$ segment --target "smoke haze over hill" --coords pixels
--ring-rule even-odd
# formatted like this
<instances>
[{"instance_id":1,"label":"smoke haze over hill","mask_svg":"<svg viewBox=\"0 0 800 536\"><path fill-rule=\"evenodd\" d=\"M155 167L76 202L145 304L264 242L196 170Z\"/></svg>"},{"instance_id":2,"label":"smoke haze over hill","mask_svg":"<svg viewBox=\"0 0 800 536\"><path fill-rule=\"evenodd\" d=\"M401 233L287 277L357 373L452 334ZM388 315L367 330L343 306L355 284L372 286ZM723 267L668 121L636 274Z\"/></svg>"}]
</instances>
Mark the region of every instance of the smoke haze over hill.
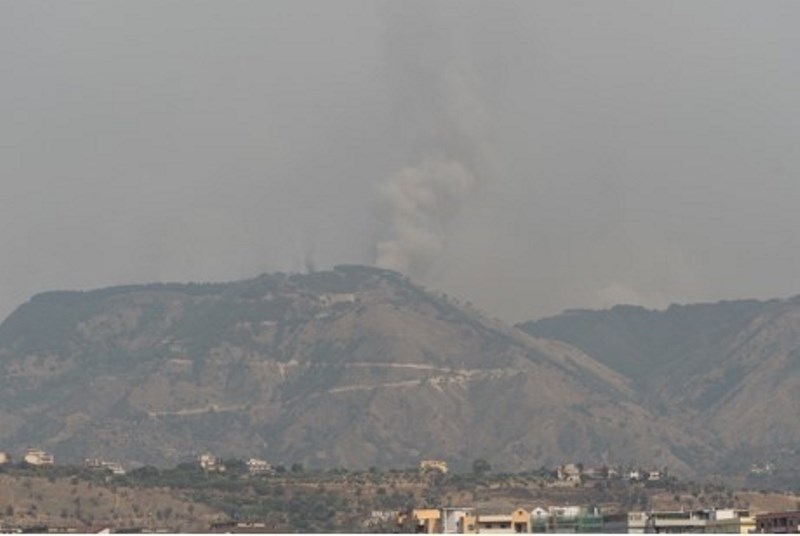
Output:
<instances>
[{"instance_id":1,"label":"smoke haze over hill","mask_svg":"<svg viewBox=\"0 0 800 536\"><path fill-rule=\"evenodd\" d=\"M414 161L394 174L379 186L380 199L386 221L388 237L377 244L377 265L420 277L426 276L437 260L444 255L450 228L472 190L481 172L486 173L486 153L489 148L487 114L477 87L478 81L469 51L463 43L463 37L432 9L436 4L397 3L385 5L385 46L392 90L405 119L402 124L404 137L416 147L411 157Z\"/></svg>"},{"instance_id":2,"label":"smoke haze over hill","mask_svg":"<svg viewBox=\"0 0 800 536\"><path fill-rule=\"evenodd\" d=\"M787 1L634 2L370 2L134 2L87 1L69 4L23 1L6 3L0 21L0 56L4 85L0 103L0 174L4 179L0 204L0 317L39 291L137 282L238 279L265 272L326 268L339 263L373 263L406 271L423 283L469 300L494 315L518 322L573 307L605 307L621 301L651 306L745 297L789 296L800 290L800 216L794 203L800 196L798 137L797 3Z\"/></svg>"}]
</instances>

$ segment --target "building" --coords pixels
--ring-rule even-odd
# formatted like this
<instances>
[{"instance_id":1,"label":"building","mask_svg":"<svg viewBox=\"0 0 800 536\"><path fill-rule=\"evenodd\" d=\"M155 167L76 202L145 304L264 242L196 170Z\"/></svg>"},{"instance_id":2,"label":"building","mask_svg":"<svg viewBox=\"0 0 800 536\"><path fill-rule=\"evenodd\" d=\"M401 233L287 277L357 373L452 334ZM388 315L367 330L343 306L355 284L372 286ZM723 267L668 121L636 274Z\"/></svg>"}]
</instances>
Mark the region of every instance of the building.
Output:
<instances>
[{"instance_id":1,"label":"building","mask_svg":"<svg viewBox=\"0 0 800 536\"><path fill-rule=\"evenodd\" d=\"M102 461L102 467L106 470L117 476L125 476L126 472L120 463L114 462Z\"/></svg>"},{"instance_id":2,"label":"building","mask_svg":"<svg viewBox=\"0 0 800 536\"><path fill-rule=\"evenodd\" d=\"M694 510L682 511L672 511L628 512L628 533L679 533L704 532L712 519L712 510Z\"/></svg>"},{"instance_id":3,"label":"building","mask_svg":"<svg viewBox=\"0 0 800 536\"><path fill-rule=\"evenodd\" d=\"M755 530L756 533L800 533L800 511L790 511L788 512L775 512L756 515L755 520L756 525Z\"/></svg>"},{"instance_id":4,"label":"building","mask_svg":"<svg viewBox=\"0 0 800 536\"><path fill-rule=\"evenodd\" d=\"M748 510L738 509L719 509L712 512L712 515L706 526L706 533L713 533L744 534L749 534L756 531L756 521L755 517L751 516Z\"/></svg>"},{"instance_id":5,"label":"building","mask_svg":"<svg viewBox=\"0 0 800 536\"><path fill-rule=\"evenodd\" d=\"M647 480L650 481L660 481L662 478L662 472L658 470L651 470L647 472Z\"/></svg>"},{"instance_id":6,"label":"building","mask_svg":"<svg viewBox=\"0 0 800 536\"><path fill-rule=\"evenodd\" d=\"M711 512L704 510L694 510L690 511L655 511L650 513L650 523L654 530L659 533L698 532L704 532L707 525L711 517Z\"/></svg>"},{"instance_id":7,"label":"building","mask_svg":"<svg viewBox=\"0 0 800 536\"><path fill-rule=\"evenodd\" d=\"M11 457L8 453L0 451L0 466L10 464L11 462Z\"/></svg>"},{"instance_id":8,"label":"building","mask_svg":"<svg viewBox=\"0 0 800 536\"><path fill-rule=\"evenodd\" d=\"M427 534L441 533L441 511L438 509L412 509L409 513L398 516L398 521L400 525L406 528L409 532Z\"/></svg>"},{"instance_id":9,"label":"building","mask_svg":"<svg viewBox=\"0 0 800 536\"><path fill-rule=\"evenodd\" d=\"M461 507L445 507L441 509L442 513L442 519L441 528L443 533L448 534L460 533L463 532L464 520L467 516L473 516L473 508Z\"/></svg>"},{"instance_id":10,"label":"building","mask_svg":"<svg viewBox=\"0 0 800 536\"><path fill-rule=\"evenodd\" d=\"M549 521L551 517L550 511L546 508L542 507L534 507L530 513L530 519L532 532L547 532L549 525Z\"/></svg>"},{"instance_id":11,"label":"building","mask_svg":"<svg viewBox=\"0 0 800 536\"><path fill-rule=\"evenodd\" d=\"M629 511L627 515L627 521L628 533L633 533L638 534L647 532L651 532L648 525L649 516L646 512L638 511Z\"/></svg>"},{"instance_id":12,"label":"building","mask_svg":"<svg viewBox=\"0 0 800 536\"><path fill-rule=\"evenodd\" d=\"M248 470L249 475L269 474L273 472L273 467L266 461L261 459L251 458L245 462Z\"/></svg>"},{"instance_id":13,"label":"building","mask_svg":"<svg viewBox=\"0 0 800 536\"><path fill-rule=\"evenodd\" d=\"M554 506L549 509L550 514L554 517L567 518L576 518L587 514L587 510L585 507L574 505L569 506Z\"/></svg>"},{"instance_id":14,"label":"building","mask_svg":"<svg viewBox=\"0 0 800 536\"><path fill-rule=\"evenodd\" d=\"M557 476L558 480L576 484L580 484L582 480L581 476L582 472L580 466L570 463L557 467Z\"/></svg>"},{"instance_id":15,"label":"building","mask_svg":"<svg viewBox=\"0 0 800 536\"><path fill-rule=\"evenodd\" d=\"M603 526L603 518L598 509L592 509L582 506L570 505L572 506L556 506L549 509L551 515L547 523L548 532L564 533L581 532L600 532Z\"/></svg>"},{"instance_id":16,"label":"building","mask_svg":"<svg viewBox=\"0 0 800 536\"><path fill-rule=\"evenodd\" d=\"M530 511L520 507L510 513L475 513L473 508L461 507L448 507L437 509L414 509L397 516L397 526L401 532L432 534L512 534L535 533L588 533L613 532L626 532L628 527L626 515L618 515L614 518L609 518L609 523L607 528L605 520L598 509L579 506L562 506L549 509L538 507ZM652 532L652 526L642 521L639 532ZM647 519L647 514L641 513L643 521Z\"/></svg>"},{"instance_id":17,"label":"building","mask_svg":"<svg viewBox=\"0 0 800 536\"><path fill-rule=\"evenodd\" d=\"M318 297L319 303L324 307L329 307L341 304L353 304L358 302L356 295L352 293L339 293L335 294L327 293L328 294L323 294Z\"/></svg>"},{"instance_id":18,"label":"building","mask_svg":"<svg viewBox=\"0 0 800 536\"><path fill-rule=\"evenodd\" d=\"M524 509L518 508L511 514L512 520L512 528L515 533L530 533L532 528L531 519L531 513Z\"/></svg>"},{"instance_id":19,"label":"building","mask_svg":"<svg viewBox=\"0 0 800 536\"><path fill-rule=\"evenodd\" d=\"M224 472L226 468L225 467L221 459L209 453L204 453L206 454L201 454L198 458L198 462L200 466L204 471L213 472Z\"/></svg>"},{"instance_id":20,"label":"building","mask_svg":"<svg viewBox=\"0 0 800 536\"><path fill-rule=\"evenodd\" d=\"M513 526L513 516L510 514L482 514L477 516L475 527L477 533L486 534L512 534L515 532Z\"/></svg>"},{"instance_id":21,"label":"building","mask_svg":"<svg viewBox=\"0 0 800 536\"><path fill-rule=\"evenodd\" d=\"M442 474L447 474L448 470L447 464L445 461L428 459L430 460L422 460L419 466L421 472L438 472Z\"/></svg>"},{"instance_id":22,"label":"building","mask_svg":"<svg viewBox=\"0 0 800 536\"><path fill-rule=\"evenodd\" d=\"M741 509L723 509L717 510L712 509L708 510L670 511L628 512L628 533L635 533L651 532L660 533L691 533L695 532L713 533L746 534L753 532L756 527L756 519L750 516L749 511ZM800 512L797 517L800 521Z\"/></svg>"},{"instance_id":23,"label":"building","mask_svg":"<svg viewBox=\"0 0 800 536\"><path fill-rule=\"evenodd\" d=\"M463 517L459 527L459 532L463 533L472 534L478 533L485 534L506 534L531 533L531 516L529 511L519 508L510 514L482 514L474 515L469 513Z\"/></svg>"},{"instance_id":24,"label":"building","mask_svg":"<svg viewBox=\"0 0 800 536\"><path fill-rule=\"evenodd\" d=\"M97 458L88 458L84 460L84 466L91 469L103 469L108 471L115 475L121 476L126 474L126 472L120 463L116 462L105 461Z\"/></svg>"},{"instance_id":25,"label":"building","mask_svg":"<svg viewBox=\"0 0 800 536\"><path fill-rule=\"evenodd\" d=\"M478 529L477 528L477 516L471 513L462 518L458 528L458 532L462 534L476 534Z\"/></svg>"},{"instance_id":26,"label":"building","mask_svg":"<svg viewBox=\"0 0 800 536\"><path fill-rule=\"evenodd\" d=\"M43 450L35 448L29 448L23 458L24 463L31 466L41 467L54 465L54 458L52 454L48 453Z\"/></svg>"},{"instance_id":27,"label":"building","mask_svg":"<svg viewBox=\"0 0 800 536\"><path fill-rule=\"evenodd\" d=\"M530 515L531 519L548 519L551 515L549 509L542 507L536 507L531 510Z\"/></svg>"}]
</instances>

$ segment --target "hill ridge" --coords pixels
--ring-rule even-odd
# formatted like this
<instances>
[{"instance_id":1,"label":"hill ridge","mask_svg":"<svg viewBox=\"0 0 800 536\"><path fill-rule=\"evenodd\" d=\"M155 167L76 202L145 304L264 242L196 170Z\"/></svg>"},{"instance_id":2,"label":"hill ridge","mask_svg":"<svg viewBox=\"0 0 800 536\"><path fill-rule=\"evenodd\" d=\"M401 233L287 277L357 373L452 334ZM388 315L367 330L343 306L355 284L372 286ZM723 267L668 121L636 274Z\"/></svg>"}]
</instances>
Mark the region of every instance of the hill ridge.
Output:
<instances>
[{"instance_id":1,"label":"hill ridge","mask_svg":"<svg viewBox=\"0 0 800 536\"><path fill-rule=\"evenodd\" d=\"M496 467L536 467L574 461L638 461L690 473L700 460L715 456L704 441L638 403L631 380L572 345L533 337L444 295L428 291L399 273L368 267L342 265L327 271L304 274L268 274L229 283L127 285L87 291L42 293L21 306L0 327L0 444L16 447L38 444L68 458L101 457L160 464L177 463L206 450L229 456L254 456L315 466L393 466L416 463L420 457L438 457L467 468L476 457L489 458Z\"/></svg>"}]
</instances>

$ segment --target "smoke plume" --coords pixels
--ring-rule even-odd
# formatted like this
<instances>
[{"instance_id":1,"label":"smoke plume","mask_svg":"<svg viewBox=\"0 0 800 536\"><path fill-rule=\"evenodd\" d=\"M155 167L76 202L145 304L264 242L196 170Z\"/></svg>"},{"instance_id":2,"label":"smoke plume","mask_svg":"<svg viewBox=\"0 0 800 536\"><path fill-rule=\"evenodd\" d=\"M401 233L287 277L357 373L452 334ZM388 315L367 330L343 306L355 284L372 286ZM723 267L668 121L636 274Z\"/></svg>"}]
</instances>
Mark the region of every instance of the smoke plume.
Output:
<instances>
[{"instance_id":1,"label":"smoke plume","mask_svg":"<svg viewBox=\"0 0 800 536\"><path fill-rule=\"evenodd\" d=\"M486 118L469 52L455 23L436 16L430 3L390 2L386 20L386 50L390 84L394 92L402 135L408 149L408 164L391 175L378 189L380 216L383 220L385 233L376 246L376 264L381 267L397 270L415 277L423 277L429 272L446 247L451 228L464 204L485 172L487 145L484 134Z\"/></svg>"},{"instance_id":2,"label":"smoke plume","mask_svg":"<svg viewBox=\"0 0 800 536\"><path fill-rule=\"evenodd\" d=\"M438 255L444 248L448 225L455 217L474 183L474 176L460 162L452 160L433 160L400 170L380 187L381 200L392 227L392 238L377 243L377 265L413 275L419 275L427 272Z\"/></svg>"}]
</instances>

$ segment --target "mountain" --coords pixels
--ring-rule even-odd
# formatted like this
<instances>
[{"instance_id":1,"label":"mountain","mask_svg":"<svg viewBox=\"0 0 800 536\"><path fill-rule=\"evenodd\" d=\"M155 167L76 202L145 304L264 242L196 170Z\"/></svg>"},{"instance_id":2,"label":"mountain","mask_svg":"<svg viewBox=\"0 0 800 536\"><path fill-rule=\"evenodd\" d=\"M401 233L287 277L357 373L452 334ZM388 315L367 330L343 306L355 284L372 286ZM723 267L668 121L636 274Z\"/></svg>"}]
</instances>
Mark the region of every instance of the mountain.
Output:
<instances>
[{"instance_id":1,"label":"mountain","mask_svg":"<svg viewBox=\"0 0 800 536\"><path fill-rule=\"evenodd\" d=\"M733 453L726 465L735 465L734 457L746 451L757 460L780 447L794 452L800 445L800 428L796 423L800 402L797 392L800 387L800 298L764 301L751 300L680 306L674 305L661 312L630 306L619 306L603 311L570 311L558 316L520 325L520 329L535 337L543 337L571 344L626 378L636 393L635 400L652 412L669 418L684 430L705 438L717 451Z\"/></svg>"},{"instance_id":2,"label":"mountain","mask_svg":"<svg viewBox=\"0 0 800 536\"><path fill-rule=\"evenodd\" d=\"M475 458L486 458L497 468L521 469L573 461L653 464L685 472L714 454L702 441L638 404L634 380L565 343L541 339L487 318L470 307L424 289L395 272L357 266L341 266L329 271L303 275L271 274L240 282L205 284L159 284L117 287L84 292L51 292L35 296L0 325L0 444L5 451L36 444L66 458L97 457L156 464L177 463L207 450L223 456L260 456L280 464L298 462L321 467L403 466L429 457L446 459L455 466L468 467Z\"/></svg>"}]
</instances>

